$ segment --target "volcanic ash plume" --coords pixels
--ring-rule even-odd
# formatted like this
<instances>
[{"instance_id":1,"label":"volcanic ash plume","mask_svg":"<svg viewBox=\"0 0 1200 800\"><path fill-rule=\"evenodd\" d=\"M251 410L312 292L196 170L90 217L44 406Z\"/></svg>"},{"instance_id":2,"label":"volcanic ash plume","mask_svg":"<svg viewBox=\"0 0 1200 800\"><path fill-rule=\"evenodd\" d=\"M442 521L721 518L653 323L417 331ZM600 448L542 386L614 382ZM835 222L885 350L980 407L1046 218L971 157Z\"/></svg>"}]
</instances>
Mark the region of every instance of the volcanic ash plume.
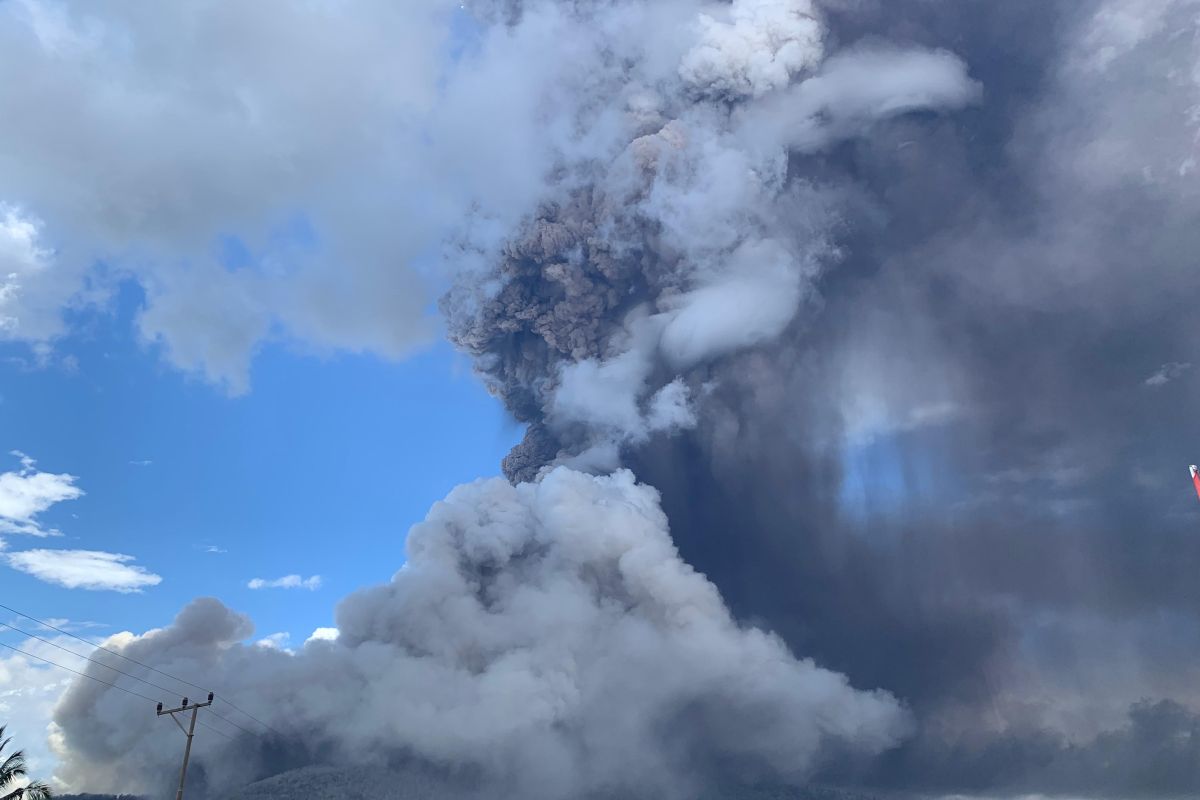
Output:
<instances>
[{"instance_id":1,"label":"volcanic ash plume","mask_svg":"<svg viewBox=\"0 0 1200 800\"><path fill-rule=\"evenodd\" d=\"M614 51L581 93L556 113L598 126L610 135L562 152L540 211L505 245L491 269L466 271L444 301L453 341L476 357L479 372L519 419L531 423L529 434L503 465L511 479L530 479L547 463L565 463L598 471L617 467L620 446L696 425L695 400L707 390L701 367L725 355L769 341L783 333L812 294L813 281L835 254L830 238L837 190L826 190L792 171L788 153L814 153L906 111L961 108L979 95L962 62L947 52L873 44L827 54L819 12L809 0L737 0L729 5L667 4L690 37L667 38L655 49L639 36L662 29L662 10L642 3L595 4L567 15L572 34L588 46ZM514 36L548 12L543 4L526 9ZM620 110L602 126L593 121L598 109ZM597 39L617 24L626 39Z\"/></svg>"},{"instance_id":2,"label":"volcanic ash plume","mask_svg":"<svg viewBox=\"0 0 1200 800\"><path fill-rule=\"evenodd\" d=\"M1192 362L1200 284L1195 280L1197 24L1192 0L886 0L654 0L500 0L470 4L479 24L449 67L421 132L454 156L436 162L469 172L467 214L448 251L453 284L443 303L449 336L528 433L502 465L508 479L459 488L412 532L408 562L390 585L351 596L338 611L339 641L308 643L294 655L243 645L249 624L212 600L193 603L169 629L120 643L134 657L226 690L281 732L257 739L198 755L199 777L214 786L310 763L421 763L503 796L669 795L711 778L788 782L849 777L885 789L940 793L1196 794L1196 509L1178 468L1196 437L1195 372L1163 369ZM60 708L68 776L93 789L132 789L175 764L176 747L126 695L80 683Z\"/></svg>"},{"instance_id":3,"label":"volcanic ash plume","mask_svg":"<svg viewBox=\"0 0 1200 800\"><path fill-rule=\"evenodd\" d=\"M581 83L566 68L554 79L586 89L550 106L588 136L560 148L540 208L485 268L464 272L446 301L451 335L529 433L503 464L509 478L526 481L559 463L600 473L625 464L660 490L682 556L712 579L738 618L764 620L797 651L865 686L883 686L912 705L918 733L880 763L875 785L926 792L1196 793L1199 784L1176 735L1194 725L1200 628L1194 611L1195 511L1182 469L1196 435L1194 371L1169 380L1163 365L1193 363L1200 285L1195 276L1198 22L1191 0L1104 0L736 2L721 4L589 2L509 5L503 17L515 37L549 14L560 14L576 45L604 52ZM1170 754L1172 769L1146 769L1148 749Z\"/></svg>"},{"instance_id":4,"label":"volcanic ash plume","mask_svg":"<svg viewBox=\"0 0 1200 800\"><path fill-rule=\"evenodd\" d=\"M198 752L199 776L211 786L276 771L285 758L340 764L384 764L405 757L475 775L492 792L514 791L522 796L567 797L609 791L642 796L673 796L693 790L719 766L736 774L799 780L833 752L875 753L894 744L906 732L906 716L895 699L885 693L856 691L843 677L793 657L777 637L733 622L713 585L678 558L654 489L637 483L627 470L597 478L559 467L538 483L513 486L498 478L457 488L407 536L407 562L390 583L351 595L338 608L338 640L311 642L295 654L235 644L249 635L248 622L214 600L197 600L169 628L115 643L128 656L174 673L205 675L283 734L219 745L212 736ZM145 780L171 762L179 749L148 710L105 686L84 681L70 689L56 716L72 749L71 772L116 788L150 790Z\"/></svg>"}]
</instances>

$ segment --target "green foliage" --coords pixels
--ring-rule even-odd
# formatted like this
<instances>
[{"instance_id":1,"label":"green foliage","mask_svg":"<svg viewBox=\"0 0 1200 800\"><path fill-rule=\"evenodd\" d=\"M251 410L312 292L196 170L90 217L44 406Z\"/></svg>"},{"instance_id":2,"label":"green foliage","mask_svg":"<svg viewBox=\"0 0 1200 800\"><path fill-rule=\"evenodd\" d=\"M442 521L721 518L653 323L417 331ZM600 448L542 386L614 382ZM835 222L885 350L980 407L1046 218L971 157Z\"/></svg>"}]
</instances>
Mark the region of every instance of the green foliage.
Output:
<instances>
[{"instance_id":1,"label":"green foliage","mask_svg":"<svg viewBox=\"0 0 1200 800\"><path fill-rule=\"evenodd\" d=\"M11 743L11 738L5 738L6 726L0 726L0 800L49 800L52 796L50 789L42 783L34 781L20 787L15 786L26 775L24 752L18 750L5 757L5 751Z\"/></svg>"}]
</instances>

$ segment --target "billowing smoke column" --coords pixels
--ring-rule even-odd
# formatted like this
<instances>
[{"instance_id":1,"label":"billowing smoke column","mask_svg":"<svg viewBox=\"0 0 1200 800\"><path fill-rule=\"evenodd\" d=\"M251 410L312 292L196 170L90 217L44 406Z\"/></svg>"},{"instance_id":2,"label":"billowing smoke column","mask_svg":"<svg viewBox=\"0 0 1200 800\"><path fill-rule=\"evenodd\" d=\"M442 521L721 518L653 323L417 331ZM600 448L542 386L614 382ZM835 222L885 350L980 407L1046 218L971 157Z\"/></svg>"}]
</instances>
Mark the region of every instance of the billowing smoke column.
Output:
<instances>
[{"instance_id":1,"label":"billowing smoke column","mask_svg":"<svg viewBox=\"0 0 1200 800\"><path fill-rule=\"evenodd\" d=\"M505 246L494 269L466 272L444 301L452 341L474 355L488 384L531 429L503 466L510 479L526 480L556 461L600 470L617 466L620 445L644 443L652 434L695 427L694 402L707 390L702 369L722 357L777 338L813 296L813 282L836 254L829 236L834 221L830 193L790 169L789 154L817 152L904 112L963 107L979 95L962 62L948 52L870 44L827 55L824 26L809 0L742 0L705 10L672 54L638 52L636 39L577 109L566 109L584 125L602 108L614 139L560 165L561 175L539 213ZM649 24L662 12L634 2L577 10L581 24ZM531 16L562 13L557 6L537 5L524 12Z\"/></svg>"},{"instance_id":2,"label":"billowing smoke column","mask_svg":"<svg viewBox=\"0 0 1200 800\"><path fill-rule=\"evenodd\" d=\"M247 622L209 600L190 606L171 628L122 645L173 672L210 675L217 689L262 700L281 736L237 743L242 762L201 754L200 773L213 787L307 763L425 764L458 790L668 796L716 781L798 783L812 779L915 791L1177 796L1197 793L1200 638L1193 568L1200 558L1196 511L1177 471L1199 438L1192 353L1200 302L1197 167L1200 30L1190 1L735 0L730 3L545 1L476 4L482 31L447 84L506 99L488 128L523 144L513 194L522 216L481 201L450 249L455 282L443 302L450 336L529 433L503 464L507 478L460 488L409 536L409 560L391 584L354 595L339 608L339 641L310 643L294 655L241 646ZM60 707L69 777L125 791L175 756L121 696L79 684Z\"/></svg>"},{"instance_id":3,"label":"billowing smoke column","mask_svg":"<svg viewBox=\"0 0 1200 800\"><path fill-rule=\"evenodd\" d=\"M1105 2L732 4L711 10L668 75L633 72L637 100L608 100L645 126L597 168L563 168L552 196L490 272L466 275L445 302L453 339L477 357L478 370L530 432L503 465L512 480L528 480L556 462L601 471L623 463L660 490L682 555L714 580L739 617L766 622L799 652L848 674L856 685L886 687L912 705L919 730L858 779L882 788L994 792L1179 793L1200 790L1176 737L1193 728L1199 629L1184 567L1197 557L1196 516L1169 470L1189 457L1174 439L1200 436L1184 408L1196 398L1190 350L1200 292L1190 254L1196 251L1199 32L1192 3ZM623 5L575 6L612 20Z\"/></svg>"},{"instance_id":4,"label":"billowing smoke column","mask_svg":"<svg viewBox=\"0 0 1200 800\"><path fill-rule=\"evenodd\" d=\"M842 676L793 657L778 637L734 623L713 585L681 561L669 537L657 494L624 470L599 479L560 467L537 483L512 486L499 478L457 488L408 534L406 563L391 583L354 594L338 607L338 640L309 642L297 655L236 644L251 633L249 622L214 600L198 600L183 611L171 627L122 644L124 654L175 674L204 674L261 713L276 732L225 747L209 735L197 779L217 788L304 762L380 766L405 757L454 773L446 788L478 786L485 796L580 797L603 791L659 797L687 796L724 768L748 778L805 779L819 763L842 750L874 754L898 742L910 724L898 702L887 693L855 691ZM102 685L84 682L73 687L57 711L73 751L69 767L95 784L152 789L144 776L159 774L178 753L178 742L153 724L153 714Z\"/></svg>"}]
</instances>

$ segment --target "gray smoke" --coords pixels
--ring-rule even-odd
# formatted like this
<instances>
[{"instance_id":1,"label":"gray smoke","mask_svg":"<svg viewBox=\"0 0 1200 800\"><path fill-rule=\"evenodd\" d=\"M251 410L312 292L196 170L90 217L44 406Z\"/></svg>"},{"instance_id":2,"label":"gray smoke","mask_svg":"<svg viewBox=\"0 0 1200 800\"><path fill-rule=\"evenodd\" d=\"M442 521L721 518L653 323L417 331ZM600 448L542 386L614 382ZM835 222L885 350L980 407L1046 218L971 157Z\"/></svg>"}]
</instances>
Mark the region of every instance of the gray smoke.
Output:
<instances>
[{"instance_id":1,"label":"gray smoke","mask_svg":"<svg viewBox=\"0 0 1200 800\"><path fill-rule=\"evenodd\" d=\"M1171 796L1200 792L1194 749L1200 640L1193 566L1200 554L1185 467L1199 438L1194 343L1198 329L1196 144L1200 126L1200 26L1191 0L826 0L512 2L475 3L482 30L448 81L451 114L475 97L479 124L511 150L515 214L491 193L464 222L448 253L455 279L442 304L451 338L528 433L502 466L515 487L496 480L459 489L409 536L409 561L391 584L354 595L339 608L339 642L312 642L294 655L241 646L247 622L211 600L189 606L172 627L122 645L170 671L205 674L236 697L259 697L279 736L241 743L235 769L218 749L200 757L200 774L214 787L312 762L419 763L508 793L688 795L702 781L837 782L903 791ZM125 791L169 756L152 728L112 693L78 684L60 707L69 776Z\"/></svg>"},{"instance_id":2,"label":"gray smoke","mask_svg":"<svg viewBox=\"0 0 1200 800\"><path fill-rule=\"evenodd\" d=\"M1150 750L1177 751L1159 716L1187 729L1196 706L1197 606L1186 575L1197 554L1184 441L1195 441L1193 348L1200 286L1195 274L1200 36L1193 2L870 2L810 6L780 35L780 17L735 2L701 25L703 43L650 79L624 61L632 85L654 87L623 150L596 168L565 165L544 206L485 275L467 273L445 301L454 341L476 356L480 373L530 431L503 466L513 480L528 480L555 462L601 471L623 463L659 489L683 557L713 579L740 617L768 624L799 652L846 673L856 685L884 686L915 707L919 733L867 772L832 774L885 787L937 791L1033 791L1166 794L1200 791L1186 752L1145 767ZM788 43L788 58L739 61L740 43ZM588 4L574 13L615 16L628 5Z\"/></svg>"},{"instance_id":3,"label":"gray smoke","mask_svg":"<svg viewBox=\"0 0 1200 800\"><path fill-rule=\"evenodd\" d=\"M652 434L695 427L694 404L707 389L699 372L704 365L779 337L814 295L814 282L837 253L831 241L837 193L792 172L788 155L820 152L905 112L960 108L979 98L962 62L946 51L869 42L828 55L820 13L809 0L741 1L702 12L680 5L691 38L663 43L669 52L643 51L645 41L589 41L612 23L643 30L663 11L642 3L601 4L574 10L575 30L591 46L619 49L587 92L559 112L586 125L598 107L619 117L606 120L610 135L580 155L564 154L542 208L499 253L494 268L466 271L443 301L452 341L476 357L479 372L520 421L532 423L526 439L505 461L506 475L527 480L555 461L598 469L617 467L619 446L645 442ZM545 3L518 14L519 26L546 12Z\"/></svg>"},{"instance_id":4,"label":"gray smoke","mask_svg":"<svg viewBox=\"0 0 1200 800\"><path fill-rule=\"evenodd\" d=\"M337 609L337 641L311 641L295 654L238 643L252 633L249 621L214 600L196 600L166 629L110 642L130 657L173 674L204 675L275 730L229 743L209 735L197 755L198 782L213 791L307 762L382 767L416 761L486 786L486 796L580 797L612 792L620 796L687 796L717 772L803 781L822 763L842 751L872 754L894 745L907 732L908 718L895 699L885 693L856 691L840 676L793 657L775 635L733 622L713 585L678 558L654 489L637 483L627 470L598 478L561 468L535 484L512 486L499 478L456 488L406 539L407 560L391 583L352 594ZM168 777L179 743L149 711L107 686L85 681L75 684L57 708L56 719L71 750L63 779L87 782L97 790L155 791L154 775ZM220 704L217 712L256 727ZM92 665L95 676L112 674Z\"/></svg>"}]
</instances>

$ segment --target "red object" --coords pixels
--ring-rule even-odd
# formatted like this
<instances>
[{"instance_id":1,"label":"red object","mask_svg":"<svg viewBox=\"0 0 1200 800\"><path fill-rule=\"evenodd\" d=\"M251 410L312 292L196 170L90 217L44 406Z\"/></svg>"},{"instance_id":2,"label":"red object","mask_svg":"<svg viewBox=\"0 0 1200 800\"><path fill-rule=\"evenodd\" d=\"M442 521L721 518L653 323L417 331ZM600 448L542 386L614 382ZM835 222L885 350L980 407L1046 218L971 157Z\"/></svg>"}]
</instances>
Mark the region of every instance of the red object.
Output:
<instances>
[{"instance_id":1,"label":"red object","mask_svg":"<svg viewBox=\"0 0 1200 800\"><path fill-rule=\"evenodd\" d=\"M1198 498L1200 498L1200 470L1194 465L1190 466L1190 471L1194 486L1196 490Z\"/></svg>"}]
</instances>

